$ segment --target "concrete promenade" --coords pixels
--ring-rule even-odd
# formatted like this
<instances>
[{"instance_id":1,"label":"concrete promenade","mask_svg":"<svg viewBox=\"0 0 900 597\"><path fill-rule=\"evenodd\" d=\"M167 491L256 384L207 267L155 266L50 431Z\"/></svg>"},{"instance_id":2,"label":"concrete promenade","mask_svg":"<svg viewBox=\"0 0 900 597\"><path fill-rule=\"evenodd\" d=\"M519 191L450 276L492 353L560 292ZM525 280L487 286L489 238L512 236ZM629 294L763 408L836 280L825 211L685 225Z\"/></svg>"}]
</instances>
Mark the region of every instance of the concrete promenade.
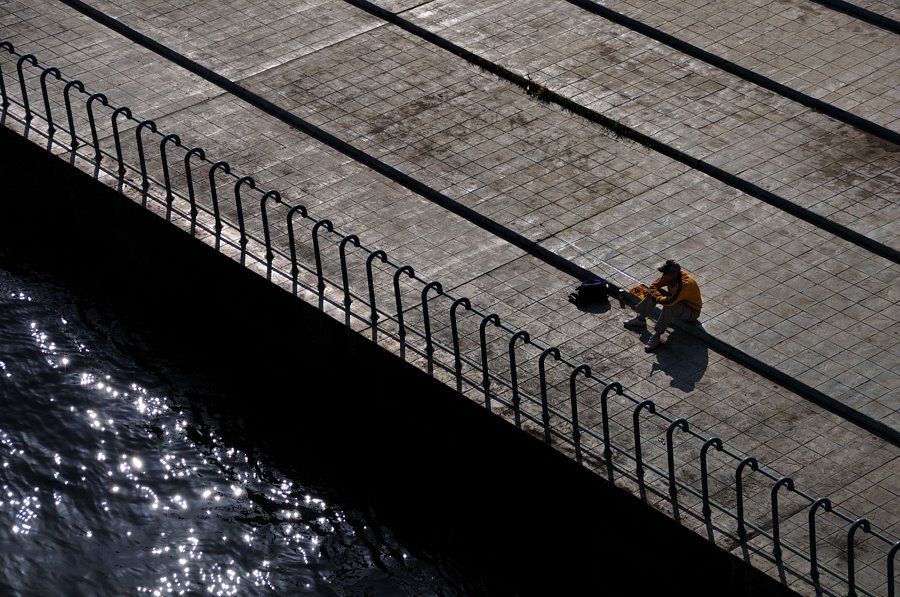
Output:
<instances>
[{"instance_id":1,"label":"concrete promenade","mask_svg":"<svg viewBox=\"0 0 900 597\"><path fill-rule=\"evenodd\" d=\"M900 36L812 2L607 2L603 7L657 30L657 40L572 2L500 1L252 2L90 1L90 5L369 156L363 162L183 69L60 2L12 1L0 3L0 38L134 112L255 179L261 188L276 189L401 263L411 264L419 275L552 346L676 417L686 417L697 432L723 441L850 513L865 517L886 536L900 538L900 449L807 398L818 394L896 434L900 428L900 250L900 147L890 136L900 134ZM521 236L568 262L624 286L655 278L654 264L673 257L700 280L704 301L701 328L714 339L797 381L794 386L775 383L684 330L672 332L663 351L647 356L640 341L649 337L621 327L631 312L615 302L604 312L580 312L566 300L577 279L503 239L500 228ZM495 229L449 212L430 197L372 169L372 162L384 164L497 225ZM542 102L473 61L473 56L527 79L579 106L578 115L554 102ZM822 529L818 558L840 570L846 558L846 528ZM742 68L835 108L832 116L736 74ZM748 478L747 517L764 522L770 485ZM741 68L729 71L659 41L669 35ZM781 525L785 536L805 525L807 511L798 507ZM878 561L855 571L880 593ZM618 137L596 123L597 114L634 132ZM897 19L889 3L872 1L860 6ZM735 499L726 478L712 493L726 503ZM587 421L599 419L596 400L579 406ZM2 63L7 88L15 89L15 70ZM106 148L111 148L109 121L98 125ZM789 579L797 592L814 594L810 585ZM647 456L665 468L664 447ZM468 53L463 55L441 48L431 36ZM553 388L566 401L566 379ZM639 143L644 136L666 148ZM336 259L324 265L334 277ZM39 105L40 87L29 92Z\"/></svg>"}]
</instances>

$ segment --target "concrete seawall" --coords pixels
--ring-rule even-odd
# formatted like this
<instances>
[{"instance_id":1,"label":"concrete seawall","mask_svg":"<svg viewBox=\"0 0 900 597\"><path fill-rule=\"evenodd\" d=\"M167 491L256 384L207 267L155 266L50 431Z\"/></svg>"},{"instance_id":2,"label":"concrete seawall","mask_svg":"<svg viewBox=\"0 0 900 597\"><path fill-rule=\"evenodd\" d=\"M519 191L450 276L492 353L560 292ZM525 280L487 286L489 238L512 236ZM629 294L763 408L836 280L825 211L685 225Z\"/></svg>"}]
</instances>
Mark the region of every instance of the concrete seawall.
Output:
<instances>
[{"instance_id":1,"label":"concrete seawall","mask_svg":"<svg viewBox=\"0 0 900 597\"><path fill-rule=\"evenodd\" d=\"M486 591L495 594L626 594L761 595L794 594L773 580L522 432L296 298L7 129L0 126L0 171L4 175L0 235L10 255L108 303L126 332L140 338L144 348L179 371L211 382L222 395L216 406L289 471L315 476L341 494L354 496L352 507L369 508L395 533L431 553L445 554L463 569L485 577Z\"/></svg>"}]
</instances>

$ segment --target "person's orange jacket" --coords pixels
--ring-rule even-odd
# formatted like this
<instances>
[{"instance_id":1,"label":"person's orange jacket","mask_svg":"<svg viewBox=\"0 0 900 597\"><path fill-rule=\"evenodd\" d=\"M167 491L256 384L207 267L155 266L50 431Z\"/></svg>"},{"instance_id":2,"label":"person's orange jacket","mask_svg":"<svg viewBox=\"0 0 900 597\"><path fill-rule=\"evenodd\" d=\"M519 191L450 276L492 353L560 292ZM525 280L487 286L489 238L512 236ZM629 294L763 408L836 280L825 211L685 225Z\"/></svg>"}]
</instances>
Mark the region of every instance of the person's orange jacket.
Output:
<instances>
[{"instance_id":1,"label":"person's orange jacket","mask_svg":"<svg viewBox=\"0 0 900 597\"><path fill-rule=\"evenodd\" d=\"M649 294L661 305L671 306L676 304L683 303L689 307L699 312L702 308L702 300L698 283L690 274L682 270L680 279L673 284L664 284L661 277L649 286Z\"/></svg>"}]
</instances>

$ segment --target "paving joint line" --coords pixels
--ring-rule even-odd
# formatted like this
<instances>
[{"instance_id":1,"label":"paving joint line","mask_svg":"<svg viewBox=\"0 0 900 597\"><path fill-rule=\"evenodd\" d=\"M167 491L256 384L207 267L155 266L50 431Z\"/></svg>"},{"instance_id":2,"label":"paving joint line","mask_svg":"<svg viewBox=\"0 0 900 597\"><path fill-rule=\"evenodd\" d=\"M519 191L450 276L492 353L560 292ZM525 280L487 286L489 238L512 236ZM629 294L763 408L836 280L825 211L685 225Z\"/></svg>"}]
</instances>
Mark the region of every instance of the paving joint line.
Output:
<instances>
[{"instance_id":1,"label":"paving joint line","mask_svg":"<svg viewBox=\"0 0 900 597\"><path fill-rule=\"evenodd\" d=\"M395 181L410 190L509 242L531 255L576 278L583 280L594 279L599 277L582 267L550 251L518 233L482 215L342 140L250 91L225 77L148 37L79 0L58 0L77 11L202 78L218 86L240 99ZM696 337L721 354L775 382L796 394L836 414L900 448L900 433L884 424L843 404L819 391L707 333L698 326L674 322L674 327ZM634 298L626 292L628 303ZM358 0L344 0L352 3Z\"/></svg>"}]
</instances>

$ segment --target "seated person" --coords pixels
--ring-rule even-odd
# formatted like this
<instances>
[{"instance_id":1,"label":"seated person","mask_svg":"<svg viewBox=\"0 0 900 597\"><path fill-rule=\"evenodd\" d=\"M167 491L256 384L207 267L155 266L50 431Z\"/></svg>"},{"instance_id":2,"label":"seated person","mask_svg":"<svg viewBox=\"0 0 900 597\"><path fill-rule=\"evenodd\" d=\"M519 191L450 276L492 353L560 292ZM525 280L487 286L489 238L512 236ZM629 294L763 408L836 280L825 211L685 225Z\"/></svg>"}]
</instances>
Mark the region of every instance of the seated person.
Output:
<instances>
[{"instance_id":1,"label":"seated person","mask_svg":"<svg viewBox=\"0 0 900 597\"><path fill-rule=\"evenodd\" d=\"M662 313L654 328L655 332L648 341L645 348L646 352L651 352L662 346L661 337L674 318L687 322L697 321L702 308L702 300L698 284L692 276L682 269L675 260L668 260L656 269L663 275L649 286L641 285L632 290L640 289L637 294L643 294L643 298L634 308L639 314L623 323L628 328L646 328L646 318L657 304L662 305Z\"/></svg>"}]
</instances>

